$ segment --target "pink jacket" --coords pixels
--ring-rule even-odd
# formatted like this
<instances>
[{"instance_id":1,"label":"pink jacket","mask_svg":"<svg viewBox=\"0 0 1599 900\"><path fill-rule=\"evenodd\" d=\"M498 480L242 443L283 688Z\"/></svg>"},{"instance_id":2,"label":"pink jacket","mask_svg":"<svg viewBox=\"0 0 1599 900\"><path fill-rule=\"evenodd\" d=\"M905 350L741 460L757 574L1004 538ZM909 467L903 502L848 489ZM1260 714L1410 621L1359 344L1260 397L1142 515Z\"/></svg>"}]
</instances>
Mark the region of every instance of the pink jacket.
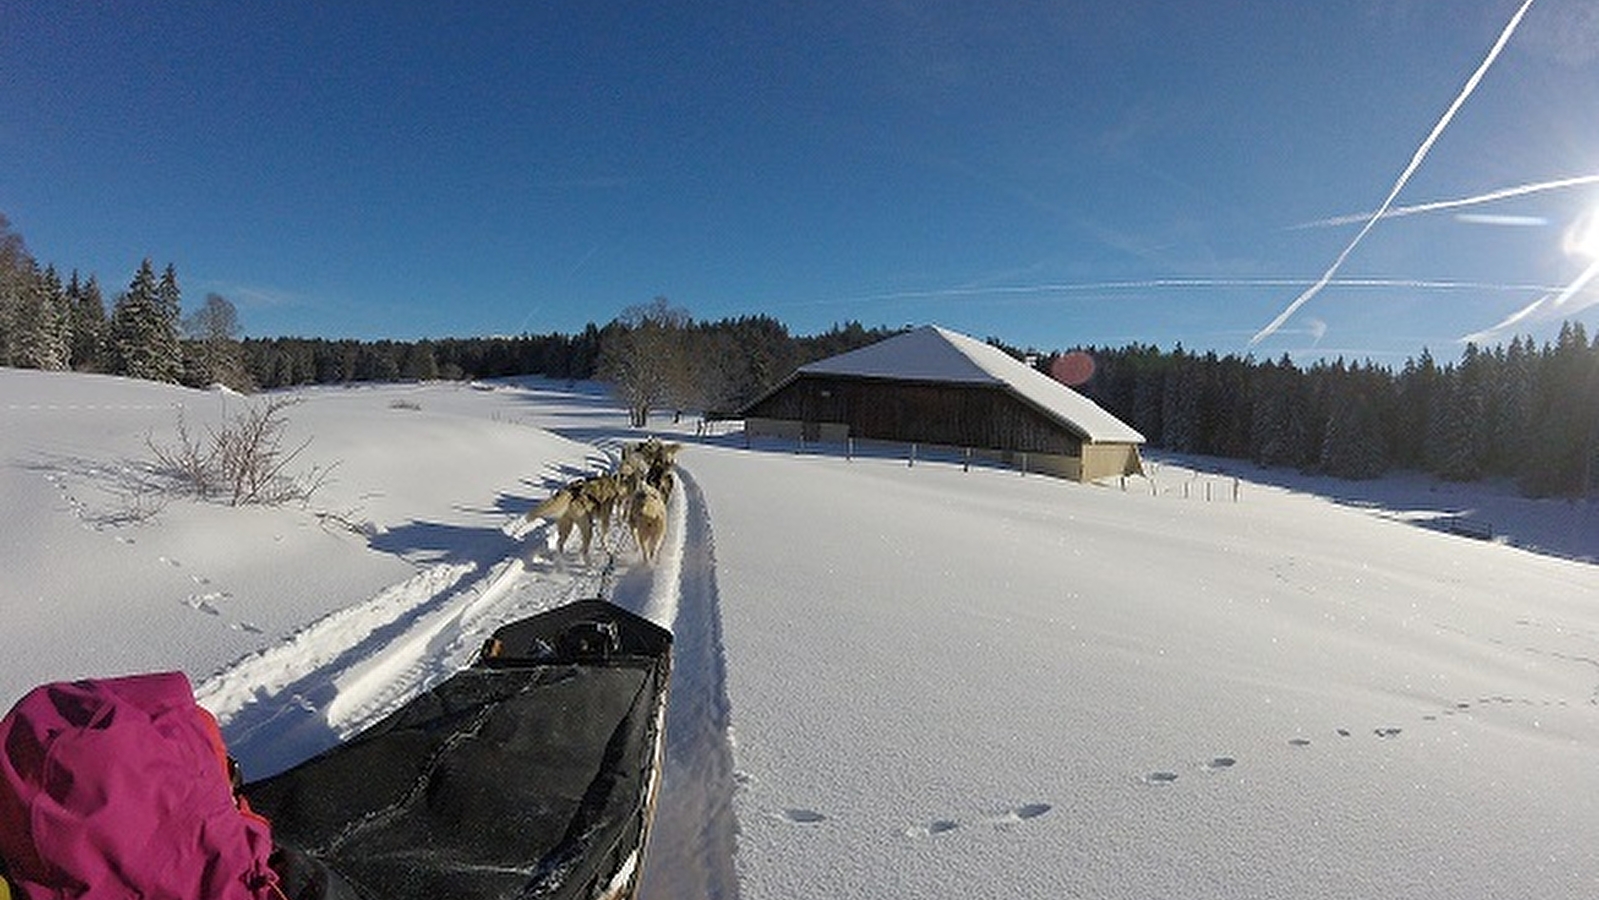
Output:
<instances>
[{"instance_id":1,"label":"pink jacket","mask_svg":"<svg viewBox=\"0 0 1599 900\"><path fill-rule=\"evenodd\" d=\"M267 861L272 846L268 822L234 801L224 747L214 719L194 701L189 680L180 672L51 684L31 690L0 722L0 857L15 894L28 900L260 900L282 896Z\"/></svg>"}]
</instances>

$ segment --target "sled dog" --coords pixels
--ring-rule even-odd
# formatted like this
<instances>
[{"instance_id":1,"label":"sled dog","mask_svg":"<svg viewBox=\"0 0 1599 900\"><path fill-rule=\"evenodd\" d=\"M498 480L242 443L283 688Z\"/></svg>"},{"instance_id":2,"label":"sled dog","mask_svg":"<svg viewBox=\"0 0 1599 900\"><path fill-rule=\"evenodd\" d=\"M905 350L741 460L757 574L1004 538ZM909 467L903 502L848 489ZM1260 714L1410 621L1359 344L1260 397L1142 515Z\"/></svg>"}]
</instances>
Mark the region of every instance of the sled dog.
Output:
<instances>
[{"instance_id":1,"label":"sled dog","mask_svg":"<svg viewBox=\"0 0 1599 900\"><path fill-rule=\"evenodd\" d=\"M586 560L590 548L597 511L593 500L583 492L581 482L573 482L562 487L527 513L526 518L530 521L537 518L544 518L555 522L557 529L557 552L564 553L564 547L574 527L580 531L582 553Z\"/></svg>"},{"instance_id":2,"label":"sled dog","mask_svg":"<svg viewBox=\"0 0 1599 900\"><path fill-rule=\"evenodd\" d=\"M628 525L646 563L653 562L663 541L666 528L667 506L660 492L654 487L646 483L639 486L630 497L627 515Z\"/></svg>"},{"instance_id":3,"label":"sled dog","mask_svg":"<svg viewBox=\"0 0 1599 900\"><path fill-rule=\"evenodd\" d=\"M621 478L612 472L585 478L578 483L580 492L589 502L593 509L593 516L599 525L601 536L609 532L613 513L626 497L626 492Z\"/></svg>"},{"instance_id":4,"label":"sled dog","mask_svg":"<svg viewBox=\"0 0 1599 900\"><path fill-rule=\"evenodd\" d=\"M664 443L657 438L653 437L625 448L618 469L619 475L630 485L635 487L641 483L649 484L660 492L663 500L669 499L675 483L673 472L676 454L683 448L681 443Z\"/></svg>"}]
</instances>

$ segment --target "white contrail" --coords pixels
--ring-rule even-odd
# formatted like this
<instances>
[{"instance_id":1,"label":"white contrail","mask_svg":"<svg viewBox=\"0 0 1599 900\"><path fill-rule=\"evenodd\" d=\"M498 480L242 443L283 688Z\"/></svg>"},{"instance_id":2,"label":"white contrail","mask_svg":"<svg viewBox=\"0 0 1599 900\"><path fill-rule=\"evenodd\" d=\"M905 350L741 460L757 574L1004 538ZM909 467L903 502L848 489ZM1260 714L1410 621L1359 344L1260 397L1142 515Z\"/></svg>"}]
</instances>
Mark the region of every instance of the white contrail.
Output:
<instances>
[{"instance_id":1,"label":"white contrail","mask_svg":"<svg viewBox=\"0 0 1599 900\"><path fill-rule=\"evenodd\" d=\"M1531 315L1551 299L1554 294L1547 294L1534 302L1512 314L1499 323L1485 330L1466 335L1460 338L1460 343L1473 343L1484 344L1501 334L1512 326L1525 319Z\"/></svg>"},{"instance_id":2,"label":"white contrail","mask_svg":"<svg viewBox=\"0 0 1599 900\"><path fill-rule=\"evenodd\" d=\"M1599 294L1588 295L1566 309L1568 304L1599 276L1599 259L1595 259L1571 284L1555 292L1550 292L1492 327L1461 337L1460 342L1486 343L1490 339L1499 337L1511 327L1537 314L1552 314L1557 311L1565 315L1573 315L1599 303Z\"/></svg>"},{"instance_id":3,"label":"white contrail","mask_svg":"<svg viewBox=\"0 0 1599 900\"><path fill-rule=\"evenodd\" d=\"M944 288L896 292L797 302L789 305L819 305L910 300L928 300L991 296L1016 296L1058 293L1086 293L1106 291L1249 288L1302 288L1314 283L1308 278L1208 278L1186 277L1177 278L1117 280L1022 285ZM1563 289L1561 285L1422 279L1363 277L1330 279L1326 286L1346 288L1397 288L1436 291L1484 291L1504 293L1557 292Z\"/></svg>"},{"instance_id":4,"label":"white contrail","mask_svg":"<svg viewBox=\"0 0 1599 900\"><path fill-rule=\"evenodd\" d=\"M1434 143L1465 101L1469 97L1511 37L1533 0L1524 0L1487 55L1419 147L1377 211L1372 215L1317 282L1303 292L1281 313L1248 342L1252 347L1272 334L1301 307L1323 289L1331 281L1348 257L1391 206L1412 175L1425 158Z\"/></svg>"},{"instance_id":5,"label":"white contrail","mask_svg":"<svg viewBox=\"0 0 1599 900\"><path fill-rule=\"evenodd\" d=\"M1541 227L1549 224L1549 219L1539 216L1475 213L1457 213L1454 217L1456 221L1471 224L1479 224L1510 227Z\"/></svg>"},{"instance_id":6,"label":"white contrail","mask_svg":"<svg viewBox=\"0 0 1599 900\"><path fill-rule=\"evenodd\" d=\"M1391 208L1380 216L1385 219L1404 217L1421 213L1465 207L1550 191L1599 183L1599 173L1544 181L1504 188L1468 197L1435 201L1407 206ZM1349 224L1365 221L1373 215L1367 212L1327 218L1290 226L1288 231Z\"/></svg>"},{"instance_id":7,"label":"white contrail","mask_svg":"<svg viewBox=\"0 0 1599 900\"><path fill-rule=\"evenodd\" d=\"M1559 309L1565 306L1571 299L1585 288L1599 273L1599 258L1596 258L1575 280L1555 297L1550 304L1553 309ZM1592 297L1570 309L1567 313L1575 313L1599 302L1599 297Z\"/></svg>"}]
</instances>

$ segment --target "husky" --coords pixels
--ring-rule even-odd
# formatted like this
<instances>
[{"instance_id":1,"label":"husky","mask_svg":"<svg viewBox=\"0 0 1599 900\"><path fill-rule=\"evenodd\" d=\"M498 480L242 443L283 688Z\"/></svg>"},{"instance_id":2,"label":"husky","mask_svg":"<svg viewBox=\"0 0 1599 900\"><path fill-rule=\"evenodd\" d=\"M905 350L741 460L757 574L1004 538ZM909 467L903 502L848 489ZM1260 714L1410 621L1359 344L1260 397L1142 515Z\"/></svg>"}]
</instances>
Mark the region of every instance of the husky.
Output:
<instances>
[{"instance_id":1,"label":"husky","mask_svg":"<svg viewBox=\"0 0 1599 900\"><path fill-rule=\"evenodd\" d=\"M525 518L530 521L537 518L544 518L555 522L557 529L557 553L564 553L564 547L574 526L580 531L582 555L587 559L591 543L597 509L594 501L583 492L581 482L573 482L562 487L527 513Z\"/></svg>"},{"instance_id":2,"label":"husky","mask_svg":"<svg viewBox=\"0 0 1599 900\"><path fill-rule=\"evenodd\" d=\"M609 532L614 510L626 499L626 490L622 479L614 473L607 473L581 479L578 483L580 493L589 501L593 508L593 514L600 527L601 537Z\"/></svg>"},{"instance_id":3,"label":"husky","mask_svg":"<svg viewBox=\"0 0 1599 900\"><path fill-rule=\"evenodd\" d=\"M630 498L627 514L628 525L646 563L653 563L664 538L667 521L667 509L665 501L655 487L646 483L638 486Z\"/></svg>"},{"instance_id":4,"label":"husky","mask_svg":"<svg viewBox=\"0 0 1599 900\"><path fill-rule=\"evenodd\" d=\"M669 500L675 481L673 470L676 455L683 448L681 443L664 443L654 436L644 441L627 447L624 451L618 469L619 476L634 489L641 483L653 486L661 493L663 500Z\"/></svg>"}]
</instances>

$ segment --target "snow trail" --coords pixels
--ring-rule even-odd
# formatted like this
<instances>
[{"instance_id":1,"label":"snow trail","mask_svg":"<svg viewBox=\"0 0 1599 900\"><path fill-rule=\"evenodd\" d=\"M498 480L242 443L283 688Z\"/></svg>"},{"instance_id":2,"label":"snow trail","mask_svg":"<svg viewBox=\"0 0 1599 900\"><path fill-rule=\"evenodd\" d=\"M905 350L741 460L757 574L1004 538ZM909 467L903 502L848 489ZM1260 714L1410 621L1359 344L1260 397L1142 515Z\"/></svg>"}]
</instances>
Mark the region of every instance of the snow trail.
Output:
<instances>
[{"instance_id":1,"label":"snow trail","mask_svg":"<svg viewBox=\"0 0 1599 900\"><path fill-rule=\"evenodd\" d=\"M740 896L733 861L737 828L733 810L734 766L730 741L730 715L711 523L703 493L690 474L678 466L680 490L669 507L671 553L664 553L643 606L631 581L618 585L617 602L653 619L665 613L670 601L674 639L671 690L667 716L667 741L661 795L648 848L640 892L641 900L664 900L683 897L734 898Z\"/></svg>"},{"instance_id":2,"label":"snow trail","mask_svg":"<svg viewBox=\"0 0 1599 900\"><path fill-rule=\"evenodd\" d=\"M367 727L469 663L480 642L501 624L596 593L608 567L567 569L559 563L545 571L530 570L524 556L550 544L552 531L547 522L532 526L519 516L501 530L519 548L508 556L498 541L476 558L433 564L364 602L326 616L277 645L241 660L196 686L196 698L216 715L232 752L252 779L272 775L327 749Z\"/></svg>"}]
</instances>

